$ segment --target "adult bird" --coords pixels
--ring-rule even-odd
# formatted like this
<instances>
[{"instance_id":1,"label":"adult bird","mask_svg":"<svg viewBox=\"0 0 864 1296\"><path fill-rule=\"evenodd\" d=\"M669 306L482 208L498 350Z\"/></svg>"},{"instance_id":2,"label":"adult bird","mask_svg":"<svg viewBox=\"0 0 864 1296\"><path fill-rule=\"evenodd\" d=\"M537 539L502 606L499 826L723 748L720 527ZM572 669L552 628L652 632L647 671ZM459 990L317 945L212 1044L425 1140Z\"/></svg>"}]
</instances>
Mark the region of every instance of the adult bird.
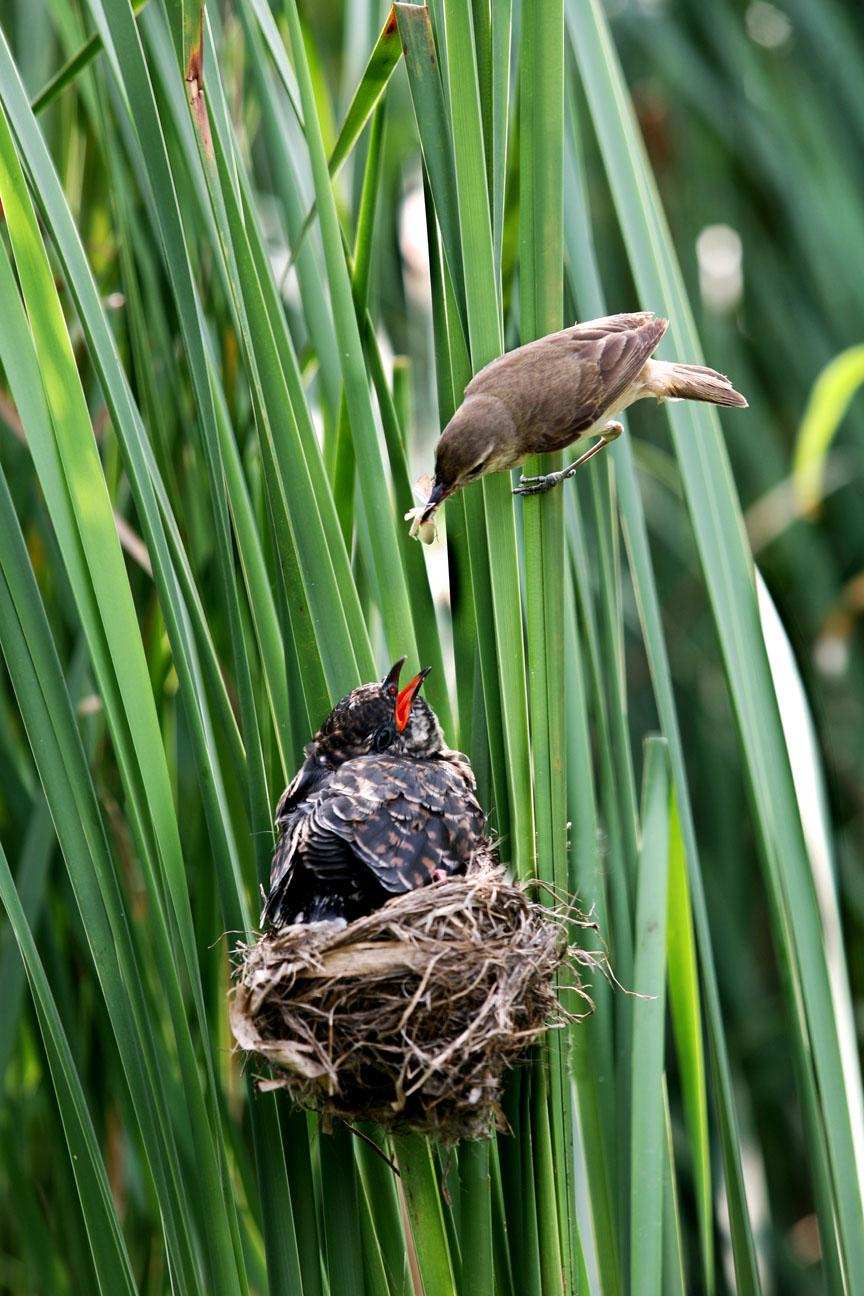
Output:
<instances>
[{"instance_id":1,"label":"adult bird","mask_svg":"<svg viewBox=\"0 0 864 1296\"><path fill-rule=\"evenodd\" d=\"M338 702L305 750L305 761L281 797L276 812L277 843L271 868L269 893L262 912L261 925L275 928L332 919L350 921L383 905L389 897L465 871L476 851L486 846L485 817L476 799L474 776L466 756L447 747L436 716L419 691L429 669L420 671L403 689L398 687L403 658L396 662L383 681L358 687Z\"/></svg>"},{"instance_id":2,"label":"adult bird","mask_svg":"<svg viewBox=\"0 0 864 1296\"><path fill-rule=\"evenodd\" d=\"M434 480L426 503L413 511L412 535L428 523L441 503L455 491L489 473L514 468L530 455L562 450L578 439L594 436L600 438L566 468L540 477L522 477L513 493L528 495L548 490L567 479L622 432L622 425L612 417L640 398L686 399L746 408L747 402L724 375L706 367L652 359L669 322L646 312L615 315L575 325L518 348L489 363L467 385L463 400L437 442Z\"/></svg>"}]
</instances>

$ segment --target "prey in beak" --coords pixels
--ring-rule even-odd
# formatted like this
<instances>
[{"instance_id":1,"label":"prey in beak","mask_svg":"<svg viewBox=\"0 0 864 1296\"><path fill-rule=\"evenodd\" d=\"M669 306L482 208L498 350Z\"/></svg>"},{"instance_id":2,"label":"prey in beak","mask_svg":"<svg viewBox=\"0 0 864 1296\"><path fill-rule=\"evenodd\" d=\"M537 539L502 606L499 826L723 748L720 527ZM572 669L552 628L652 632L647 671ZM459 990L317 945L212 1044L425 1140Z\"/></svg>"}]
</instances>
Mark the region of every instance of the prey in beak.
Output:
<instances>
[{"instance_id":1,"label":"prey in beak","mask_svg":"<svg viewBox=\"0 0 864 1296\"><path fill-rule=\"evenodd\" d=\"M433 485L425 506L419 518L419 524L422 525L432 519L438 507L445 497L445 489L441 484L436 481Z\"/></svg>"},{"instance_id":2,"label":"prey in beak","mask_svg":"<svg viewBox=\"0 0 864 1296\"><path fill-rule=\"evenodd\" d=\"M411 509L405 515L405 520L411 521L410 534L412 538L418 538L425 544L433 543L437 534L434 519L437 509L449 492L438 481L433 482L427 474L418 478L414 486L415 497L419 502L418 506Z\"/></svg>"},{"instance_id":3,"label":"prey in beak","mask_svg":"<svg viewBox=\"0 0 864 1296\"><path fill-rule=\"evenodd\" d=\"M412 707L416 696L421 686L431 669L427 667L422 669L396 696L395 709L395 725L398 732L402 733L407 726L410 719Z\"/></svg>"}]
</instances>

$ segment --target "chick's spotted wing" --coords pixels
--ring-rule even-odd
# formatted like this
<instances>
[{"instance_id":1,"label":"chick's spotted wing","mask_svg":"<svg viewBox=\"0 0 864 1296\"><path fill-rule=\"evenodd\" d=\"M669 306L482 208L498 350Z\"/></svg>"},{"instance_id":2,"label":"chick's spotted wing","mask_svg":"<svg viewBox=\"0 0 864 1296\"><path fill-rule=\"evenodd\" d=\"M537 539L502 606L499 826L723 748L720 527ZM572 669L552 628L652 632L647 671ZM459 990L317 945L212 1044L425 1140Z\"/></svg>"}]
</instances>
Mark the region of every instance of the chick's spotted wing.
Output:
<instances>
[{"instance_id":1,"label":"chick's spotted wing","mask_svg":"<svg viewBox=\"0 0 864 1296\"><path fill-rule=\"evenodd\" d=\"M369 755L347 763L336 772L315 800L307 845L317 851L330 839L329 852L336 850L335 840L348 850L357 865L368 870L383 889L395 895L427 884L441 868L448 874L463 872L484 836L485 819L471 787L455 765L448 761L416 761L394 757ZM304 864L311 865L304 849Z\"/></svg>"},{"instance_id":2,"label":"chick's spotted wing","mask_svg":"<svg viewBox=\"0 0 864 1296\"><path fill-rule=\"evenodd\" d=\"M311 795L286 815L276 820L280 831L271 866L269 890L262 916L262 924L293 919L294 911L302 908L311 878L323 884L324 889L345 888L345 884L352 882L357 871L357 862L349 844L339 835L329 831L320 813L321 804L329 800L327 779Z\"/></svg>"}]
</instances>

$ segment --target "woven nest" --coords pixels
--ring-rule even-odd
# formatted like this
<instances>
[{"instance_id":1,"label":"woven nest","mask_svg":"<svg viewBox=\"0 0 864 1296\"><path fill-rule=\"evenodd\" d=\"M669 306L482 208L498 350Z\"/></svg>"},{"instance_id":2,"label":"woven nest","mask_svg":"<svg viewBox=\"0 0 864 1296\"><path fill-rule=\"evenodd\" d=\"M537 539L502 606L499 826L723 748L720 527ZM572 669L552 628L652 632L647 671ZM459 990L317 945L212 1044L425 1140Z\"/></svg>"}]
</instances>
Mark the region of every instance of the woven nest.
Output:
<instances>
[{"instance_id":1,"label":"woven nest","mask_svg":"<svg viewBox=\"0 0 864 1296\"><path fill-rule=\"evenodd\" d=\"M506 1128L500 1104L503 1075L548 1028L558 1028L584 1014L590 1004L578 973L597 959L569 943L574 923L589 926L570 909L548 907L508 880L500 867L484 861L466 877L452 878L391 899L383 908L340 929L334 922L287 928L240 949L231 1001L231 1026L238 1045L270 1062L271 1076L260 1081L261 1088L285 1088L297 1104L331 1118L373 1120L386 1127L409 1127L434 1134L446 1141L489 1136L494 1128Z\"/></svg>"}]
</instances>

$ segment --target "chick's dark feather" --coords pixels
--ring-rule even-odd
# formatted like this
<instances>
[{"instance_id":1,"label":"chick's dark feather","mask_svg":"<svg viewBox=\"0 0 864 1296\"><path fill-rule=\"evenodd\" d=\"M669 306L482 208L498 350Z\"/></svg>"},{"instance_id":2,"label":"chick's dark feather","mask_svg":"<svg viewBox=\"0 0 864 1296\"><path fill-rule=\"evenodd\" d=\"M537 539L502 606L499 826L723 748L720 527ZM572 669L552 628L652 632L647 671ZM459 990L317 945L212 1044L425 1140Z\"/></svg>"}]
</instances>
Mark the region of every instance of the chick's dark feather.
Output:
<instances>
[{"instance_id":1,"label":"chick's dark feather","mask_svg":"<svg viewBox=\"0 0 864 1296\"><path fill-rule=\"evenodd\" d=\"M265 921L277 923L314 920L317 916L355 917L383 903L388 896L424 886L438 876L464 872L475 851L485 843L485 818L474 794L474 780L466 760L457 753L450 751L438 758L420 760L373 754L350 760L329 775L284 819L271 874L271 887L264 916ZM325 914L320 907L320 896L331 897L331 906Z\"/></svg>"}]
</instances>

